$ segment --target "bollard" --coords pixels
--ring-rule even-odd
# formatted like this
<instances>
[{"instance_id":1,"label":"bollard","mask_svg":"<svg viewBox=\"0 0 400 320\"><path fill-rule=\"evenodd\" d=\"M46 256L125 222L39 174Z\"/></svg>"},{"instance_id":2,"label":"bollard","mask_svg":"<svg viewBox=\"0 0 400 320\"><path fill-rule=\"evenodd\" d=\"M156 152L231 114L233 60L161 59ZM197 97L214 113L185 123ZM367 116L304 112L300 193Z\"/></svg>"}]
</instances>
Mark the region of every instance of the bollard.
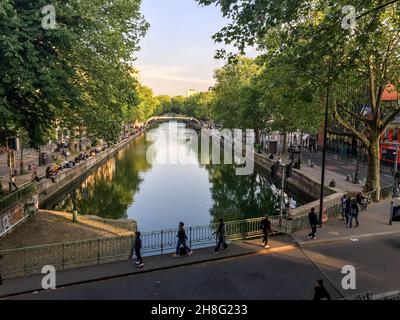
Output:
<instances>
[{"instance_id":1,"label":"bollard","mask_svg":"<svg viewBox=\"0 0 400 320\"><path fill-rule=\"evenodd\" d=\"M74 210L73 213L73 223L76 223L78 219L78 215L77 210Z\"/></svg>"}]
</instances>

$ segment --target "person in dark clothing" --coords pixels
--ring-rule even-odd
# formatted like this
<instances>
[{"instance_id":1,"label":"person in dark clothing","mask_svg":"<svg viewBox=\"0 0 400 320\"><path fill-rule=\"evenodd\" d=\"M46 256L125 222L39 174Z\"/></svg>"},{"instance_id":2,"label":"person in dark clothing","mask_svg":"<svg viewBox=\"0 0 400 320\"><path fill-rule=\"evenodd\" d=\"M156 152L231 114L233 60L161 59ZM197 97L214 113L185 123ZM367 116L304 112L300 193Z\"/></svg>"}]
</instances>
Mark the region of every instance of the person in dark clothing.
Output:
<instances>
[{"instance_id":1,"label":"person in dark clothing","mask_svg":"<svg viewBox=\"0 0 400 320\"><path fill-rule=\"evenodd\" d=\"M186 245L187 236L184 228L184 223L182 222L180 222L177 236L178 240L176 248L176 252L173 256L173 257L177 257L179 255L179 251L181 247L181 246L185 249L189 256L190 255L194 252Z\"/></svg>"},{"instance_id":2,"label":"person in dark clothing","mask_svg":"<svg viewBox=\"0 0 400 320\"><path fill-rule=\"evenodd\" d=\"M269 234L272 233L271 224L271 223L268 216L264 216L266 217L261 221L260 226L260 227L262 230L264 235L263 240L261 244L264 248L269 248L268 242L269 238Z\"/></svg>"},{"instance_id":3,"label":"person in dark clothing","mask_svg":"<svg viewBox=\"0 0 400 320\"><path fill-rule=\"evenodd\" d=\"M314 296L313 300L331 300L331 296L330 295L324 286L323 281L324 280L318 279L314 288Z\"/></svg>"},{"instance_id":4,"label":"person in dark clothing","mask_svg":"<svg viewBox=\"0 0 400 320\"><path fill-rule=\"evenodd\" d=\"M16 184L16 178L14 174L12 174L11 177L9 184L9 191L12 192L14 190L18 190L18 188Z\"/></svg>"},{"instance_id":5,"label":"person in dark clothing","mask_svg":"<svg viewBox=\"0 0 400 320\"><path fill-rule=\"evenodd\" d=\"M312 208L308 216L309 221L311 228L311 232L308 236L309 239L316 239L316 233L318 222L318 217L316 213L315 212L315 208Z\"/></svg>"},{"instance_id":6,"label":"person in dark clothing","mask_svg":"<svg viewBox=\"0 0 400 320\"><path fill-rule=\"evenodd\" d=\"M219 221L218 229L217 230L214 234L216 234L218 238L218 243L215 249L215 253L218 254L221 246L225 249L228 247L225 240L225 227L223 218L220 218Z\"/></svg>"},{"instance_id":7,"label":"person in dark clothing","mask_svg":"<svg viewBox=\"0 0 400 320\"><path fill-rule=\"evenodd\" d=\"M134 249L137 260L135 263L139 268L142 268L144 265L141 254L142 242L141 238L141 234L139 231L135 233L136 235Z\"/></svg>"},{"instance_id":8,"label":"person in dark clothing","mask_svg":"<svg viewBox=\"0 0 400 320\"><path fill-rule=\"evenodd\" d=\"M346 200L345 207L345 211L346 225L348 225L350 220L351 201L351 199L349 195Z\"/></svg>"},{"instance_id":9,"label":"person in dark clothing","mask_svg":"<svg viewBox=\"0 0 400 320\"><path fill-rule=\"evenodd\" d=\"M367 204L365 197L361 194L363 193L358 193L356 197L356 201L359 206L360 206L361 210L362 211L366 211L367 209L367 207L366 202Z\"/></svg>"},{"instance_id":10,"label":"person in dark clothing","mask_svg":"<svg viewBox=\"0 0 400 320\"><path fill-rule=\"evenodd\" d=\"M359 225L358 214L359 216L359 208L357 203L354 199L351 203L350 208L350 212L349 223L348 227L351 228L352 228L352 222L354 218L356 222L356 227L360 226Z\"/></svg>"}]
</instances>

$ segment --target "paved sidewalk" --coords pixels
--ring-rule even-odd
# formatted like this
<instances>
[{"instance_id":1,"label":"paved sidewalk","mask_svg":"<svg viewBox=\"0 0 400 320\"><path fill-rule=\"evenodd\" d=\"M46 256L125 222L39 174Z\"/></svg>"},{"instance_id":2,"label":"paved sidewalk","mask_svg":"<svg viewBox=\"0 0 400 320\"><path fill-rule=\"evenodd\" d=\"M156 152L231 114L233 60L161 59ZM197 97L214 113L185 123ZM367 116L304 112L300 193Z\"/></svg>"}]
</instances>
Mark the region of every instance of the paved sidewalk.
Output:
<instances>
[{"instance_id":1,"label":"paved sidewalk","mask_svg":"<svg viewBox=\"0 0 400 320\"><path fill-rule=\"evenodd\" d=\"M132 275L149 272L208 262L261 253L266 254L292 250L297 247L292 238L286 235L273 237L270 242L270 249L265 249L260 246L260 240L254 240L242 243L240 242L231 243L228 249L217 255L213 253L213 248L194 249L193 256L172 258L172 254L168 254L149 257L144 257L145 268L139 269L134 265L132 260L66 270L58 272L56 277L57 287L63 287L81 283L86 283L101 280ZM33 275L22 278L6 279L0 287L0 297L1 297L42 290L41 283L43 275Z\"/></svg>"},{"instance_id":2,"label":"paved sidewalk","mask_svg":"<svg viewBox=\"0 0 400 320\"><path fill-rule=\"evenodd\" d=\"M355 184L346 180L346 175L342 174L329 170L329 166L328 166L325 173L325 186L328 187L333 178L336 182L336 188L331 189L337 189L352 193L357 193L362 192L363 187L361 183L359 184ZM321 167L315 165L311 168L303 164L301 167L300 171L307 176L311 176L320 181L321 177L322 169Z\"/></svg>"},{"instance_id":3,"label":"paved sidewalk","mask_svg":"<svg viewBox=\"0 0 400 320\"><path fill-rule=\"evenodd\" d=\"M389 225L389 215L391 198L380 202L370 204L367 212L360 212L359 217L359 227L347 228L344 222L340 220L340 218L331 220L321 228L317 229L317 240L308 240L307 236L310 230L304 230L296 232L292 235L296 242L301 246L312 244L316 244L343 240L356 241L361 238L400 233L400 222L393 221L393 225Z\"/></svg>"}]
</instances>

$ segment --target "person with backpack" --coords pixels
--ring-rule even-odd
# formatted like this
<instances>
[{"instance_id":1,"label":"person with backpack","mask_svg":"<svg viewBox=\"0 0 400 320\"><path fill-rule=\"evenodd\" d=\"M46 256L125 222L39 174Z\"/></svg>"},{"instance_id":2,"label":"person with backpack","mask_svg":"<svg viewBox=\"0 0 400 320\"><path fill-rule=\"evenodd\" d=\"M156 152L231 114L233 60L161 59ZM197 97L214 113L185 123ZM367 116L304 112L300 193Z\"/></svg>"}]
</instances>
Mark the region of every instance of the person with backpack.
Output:
<instances>
[{"instance_id":1,"label":"person with backpack","mask_svg":"<svg viewBox=\"0 0 400 320\"><path fill-rule=\"evenodd\" d=\"M184 223L180 221L179 226L179 227L177 235L178 240L177 242L176 251L174 255L173 256L174 258L181 254L180 253L181 248L182 246L183 252L181 253L187 254L190 256L193 252L186 244L187 237L186 234L184 227Z\"/></svg>"},{"instance_id":2,"label":"person with backpack","mask_svg":"<svg viewBox=\"0 0 400 320\"><path fill-rule=\"evenodd\" d=\"M269 238L269 234L272 233L271 224L271 223L268 216L266 215L264 219L262 220L260 224L260 228L262 229L264 235L263 240L261 244L261 246L265 248L269 248L268 242Z\"/></svg>"},{"instance_id":3,"label":"person with backpack","mask_svg":"<svg viewBox=\"0 0 400 320\"><path fill-rule=\"evenodd\" d=\"M138 267L139 268L145 267L144 266L144 265L141 254L142 242L141 238L141 234L138 230L135 234L136 235L134 249L137 260L135 263Z\"/></svg>"},{"instance_id":4,"label":"person with backpack","mask_svg":"<svg viewBox=\"0 0 400 320\"><path fill-rule=\"evenodd\" d=\"M351 228L352 228L352 222L354 218L356 222L356 226L354 227L358 227L359 225L358 214L359 216L359 208L357 203L356 200L353 200L351 203L350 208L350 212L349 223L348 227Z\"/></svg>"},{"instance_id":5,"label":"person with backpack","mask_svg":"<svg viewBox=\"0 0 400 320\"><path fill-rule=\"evenodd\" d=\"M315 208L312 208L308 216L309 221L311 228L311 232L308 236L309 239L311 239L315 240L316 238L316 233L318 222L318 217L316 213L315 212Z\"/></svg>"},{"instance_id":6,"label":"person with backpack","mask_svg":"<svg viewBox=\"0 0 400 320\"><path fill-rule=\"evenodd\" d=\"M225 227L223 218L219 218L219 223L217 231L212 234L216 234L218 238L218 243L214 251L215 251L216 254L218 254L221 246L222 244L223 249L227 249L228 245L226 244L225 237Z\"/></svg>"}]
</instances>

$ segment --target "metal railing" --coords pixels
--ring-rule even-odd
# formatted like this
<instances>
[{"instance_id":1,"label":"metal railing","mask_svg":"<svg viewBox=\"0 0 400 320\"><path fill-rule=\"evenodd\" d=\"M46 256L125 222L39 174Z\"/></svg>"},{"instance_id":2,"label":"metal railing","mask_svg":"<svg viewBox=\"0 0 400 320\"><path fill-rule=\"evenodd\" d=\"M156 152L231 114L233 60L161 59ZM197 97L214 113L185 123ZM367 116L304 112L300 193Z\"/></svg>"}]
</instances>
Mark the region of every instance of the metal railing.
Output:
<instances>
[{"instance_id":1,"label":"metal railing","mask_svg":"<svg viewBox=\"0 0 400 320\"><path fill-rule=\"evenodd\" d=\"M374 294L370 292L349 297L345 298L345 300L400 300L400 290L395 290L389 292L378 294Z\"/></svg>"},{"instance_id":2,"label":"metal railing","mask_svg":"<svg viewBox=\"0 0 400 320\"><path fill-rule=\"evenodd\" d=\"M134 236L125 236L64 243L37 246L1 251L0 268L3 278L10 278L39 273L44 265L51 265L59 270L125 260L131 258L134 241ZM171 229L142 233L142 254L147 255L156 255L174 251L177 243L177 229ZM226 239L231 241L249 239L261 236L260 223L263 218L234 221L225 223L225 233ZM186 228L187 239L187 245L191 247L207 247L215 245L216 237L214 233L217 228L217 224L191 227ZM272 231L286 233L291 230L291 221L274 216L270 218Z\"/></svg>"},{"instance_id":3,"label":"metal railing","mask_svg":"<svg viewBox=\"0 0 400 320\"><path fill-rule=\"evenodd\" d=\"M394 187L391 183L390 185L386 185L381 187L380 194L380 199L386 199L392 196ZM376 190L372 190L374 191L371 191L364 193L364 195L369 201L369 202L373 200L371 199L374 199L376 194Z\"/></svg>"},{"instance_id":4,"label":"metal railing","mask_svg":"<svg viewBox=\"0 0 400 320\"><path fill-rule=\"evenodd\" d=\"M18 203L23 201L34 194L37 190L36 183L30 183L26 185L21 187L17 190L5 196L0 198L0 214L11 208L14 205Z\"/></svg>"}]
</instances>

